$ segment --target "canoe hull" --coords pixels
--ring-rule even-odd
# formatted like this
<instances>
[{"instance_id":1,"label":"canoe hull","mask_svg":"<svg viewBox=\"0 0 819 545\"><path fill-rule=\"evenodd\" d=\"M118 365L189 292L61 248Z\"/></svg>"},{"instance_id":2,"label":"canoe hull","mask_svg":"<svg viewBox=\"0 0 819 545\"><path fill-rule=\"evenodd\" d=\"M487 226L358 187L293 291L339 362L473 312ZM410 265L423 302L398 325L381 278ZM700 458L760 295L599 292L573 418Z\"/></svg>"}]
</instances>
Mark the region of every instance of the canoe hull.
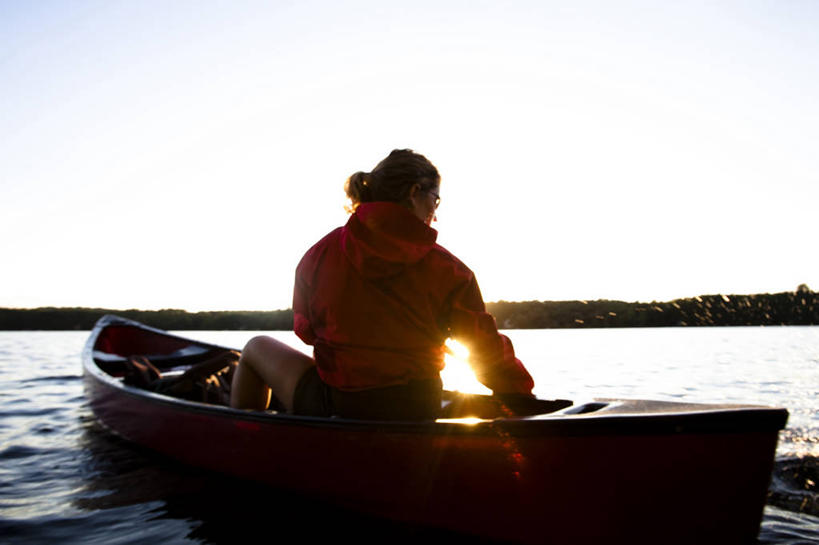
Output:
<instances>
[{"instance_id":1,"label":"canoe hull","mask_svg":"<svg viewBox=\"0 0 819 545\"><path fill-rule=\"evenodd\" d=\"M753 543L758 532L771 472L780 424L753 425L747 410L738 410L717 426L706 412L656 419L651 426L637 423L637 418L577 416L568 423L556 416L505 422L374 423L249 412L173 399L120 385L97 371L86 356L85 386L93 411L106 426L123 437L189 464L295 491L388 518L504 540L526 543Z\"/></svg>"}]
</instances>

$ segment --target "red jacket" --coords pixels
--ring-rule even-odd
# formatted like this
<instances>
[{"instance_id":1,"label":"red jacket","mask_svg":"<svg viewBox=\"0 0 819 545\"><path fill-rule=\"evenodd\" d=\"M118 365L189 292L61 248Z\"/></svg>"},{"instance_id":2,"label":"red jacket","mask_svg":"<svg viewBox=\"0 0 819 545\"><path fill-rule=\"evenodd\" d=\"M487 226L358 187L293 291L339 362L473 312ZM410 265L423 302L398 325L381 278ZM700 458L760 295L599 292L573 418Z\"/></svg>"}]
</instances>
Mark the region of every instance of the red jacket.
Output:
<instances>
[{"instance_id":1,"label":"red jacket","mask_svg":"<svg viewBox=\"0 0 819 545\"><path fill-rule=\"evenodd\" d=\"M515 355L510 339L498 333L494 318L487 311L473 273L460 260L436 243L437 232L422 222L407 209L395 203L378 202L361 204L345 226L332 231L307 252L297 267L294 296L294 332L305 342L314 346L314 354L320 376L328 384L337 388L351 390L402 384L411 380L435 378L444 366L444 341L450 336L470 349L470 361L478 379L496 393L531 393L534 381Z\"/></svg>"}]
</instances>

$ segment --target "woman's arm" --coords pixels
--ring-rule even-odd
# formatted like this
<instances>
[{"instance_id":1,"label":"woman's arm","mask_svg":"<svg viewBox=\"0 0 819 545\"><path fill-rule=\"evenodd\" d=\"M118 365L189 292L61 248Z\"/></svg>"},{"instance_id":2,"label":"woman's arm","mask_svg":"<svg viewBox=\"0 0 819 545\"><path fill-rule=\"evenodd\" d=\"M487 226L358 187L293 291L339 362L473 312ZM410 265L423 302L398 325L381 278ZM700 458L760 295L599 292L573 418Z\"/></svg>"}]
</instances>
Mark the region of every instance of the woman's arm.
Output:
<instances>
[{"instance_id":1,"label":"woman's arm","mask_svg":"<svg viewBox=\"0 0 819 545\"><path fill-rule=\"evenodd\" d=\"M494 317L487 312L475 276L471 274L469 278L454 294L449 323L452 337L467 347L470 353L470 362L479 381L497 394L521 394L530 395L535 382L515 354L511 341L505 336L499 333Z\"/></svg>"}]
</instances>

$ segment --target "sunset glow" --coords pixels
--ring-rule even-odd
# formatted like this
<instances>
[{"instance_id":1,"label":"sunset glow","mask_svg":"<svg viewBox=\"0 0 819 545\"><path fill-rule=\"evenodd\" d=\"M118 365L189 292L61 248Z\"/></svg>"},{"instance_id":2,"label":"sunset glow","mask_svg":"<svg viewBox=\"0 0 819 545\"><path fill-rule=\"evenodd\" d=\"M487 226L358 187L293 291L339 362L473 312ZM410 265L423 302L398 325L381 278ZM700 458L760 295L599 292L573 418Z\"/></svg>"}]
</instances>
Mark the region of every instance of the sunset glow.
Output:
<instances>
[{"instance_id":1,"label":"sunset glow","mask_svg":"<svg viewBox=\"0 0 819 545\"><path fill-rule=\"evenodd\" d=\"M491 390L487 388L478 381L469 363L469 352L467 348L453 339L447 339L445 344L448 350L445 360L445 369L440 373L445 389L456 391L463 393L491 394Z\"/></svg>"}]
</instances>

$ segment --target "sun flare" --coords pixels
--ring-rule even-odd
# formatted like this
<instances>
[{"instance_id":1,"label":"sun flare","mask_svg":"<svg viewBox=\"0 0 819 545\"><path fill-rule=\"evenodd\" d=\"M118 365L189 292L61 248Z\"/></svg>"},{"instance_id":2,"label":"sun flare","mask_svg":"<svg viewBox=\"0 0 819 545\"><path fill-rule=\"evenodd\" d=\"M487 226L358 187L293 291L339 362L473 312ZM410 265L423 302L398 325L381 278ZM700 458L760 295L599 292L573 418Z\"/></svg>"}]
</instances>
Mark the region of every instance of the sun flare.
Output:
<instances>
[{"instance_id":1,"label":"sun flare","mask_svg":"<svg viewBox=\"0 0 819 545\"><path fill-rule=\"evenodd\" d=\"M464 393L487 394L491 394L491 390L482 385L477 379L469 363L469 352L467 348L453 339L447 339L445 343L448 350L445 356L445 368L441 371L441 376L443 383L445 389Z\"/></svg>"}]
</instances>

